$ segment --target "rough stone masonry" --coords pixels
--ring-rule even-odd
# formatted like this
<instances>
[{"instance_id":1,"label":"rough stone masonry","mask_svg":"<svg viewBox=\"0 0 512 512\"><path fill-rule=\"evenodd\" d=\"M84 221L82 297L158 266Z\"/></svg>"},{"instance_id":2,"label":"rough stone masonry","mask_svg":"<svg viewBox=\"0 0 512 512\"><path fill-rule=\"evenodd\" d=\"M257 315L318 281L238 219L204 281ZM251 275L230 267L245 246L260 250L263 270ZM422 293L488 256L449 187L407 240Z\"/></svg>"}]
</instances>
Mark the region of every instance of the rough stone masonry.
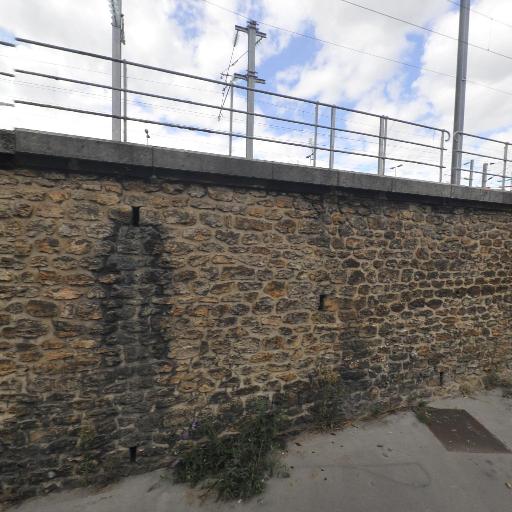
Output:
<instances>
[{"instance_id":1,"label":"rough stone masonry","mask_svg":"<svg viewBox=\"0 0 512 512\"><path fill-rule=\"evenodd\" d=\"M1 134L0 186L0 502L128 473L134 468L149 469L168 464L177 435L200 414L211 413L234 419L261 399L280 404L297 423L305 419L314 401L310 381L319 367L335 371L346 385L353 416L377 407L384 411L438 394L453 392L462 384L496 369L511 367L511 324L512 216L508 194L484 192L465 199L466 191L371 176L365 191L360 176L285 165L249 162L206 155L19 131ZM343 186L332 182L333 175L353 182ZM394 187L413 187L403 193L389 192Z\"/></svg>"}]
</instances>

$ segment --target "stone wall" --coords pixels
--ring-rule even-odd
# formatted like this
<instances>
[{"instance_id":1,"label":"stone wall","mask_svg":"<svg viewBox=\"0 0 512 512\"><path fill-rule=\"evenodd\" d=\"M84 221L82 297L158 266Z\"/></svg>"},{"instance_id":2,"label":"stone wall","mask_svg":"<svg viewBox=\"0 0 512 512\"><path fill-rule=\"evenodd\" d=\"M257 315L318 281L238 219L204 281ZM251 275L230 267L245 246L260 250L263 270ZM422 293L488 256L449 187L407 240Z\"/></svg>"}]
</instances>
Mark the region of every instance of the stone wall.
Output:
<instances>
[{"instance_id":1,"label":"stone wall","mask_svg":"<svg viewBox=\"0 0 512 512\"><path fill-rule=\"evenodd\" d=\"M457 390L457 386L496 367L510 365L512 215L507 207L406 197L330 188L309 192L264 187L218 186L174 180L161 176L148 179L12 169L0 173L0 501L32 495L169 463L174 441L198 414L209 412L233 419L262 399L281 404L296 422L306 418L314 398L310 387L317 369L333 369L347 386L347 408L353 416L373 408L392 409L432 395Z\"/></svg>"}]
</instances>

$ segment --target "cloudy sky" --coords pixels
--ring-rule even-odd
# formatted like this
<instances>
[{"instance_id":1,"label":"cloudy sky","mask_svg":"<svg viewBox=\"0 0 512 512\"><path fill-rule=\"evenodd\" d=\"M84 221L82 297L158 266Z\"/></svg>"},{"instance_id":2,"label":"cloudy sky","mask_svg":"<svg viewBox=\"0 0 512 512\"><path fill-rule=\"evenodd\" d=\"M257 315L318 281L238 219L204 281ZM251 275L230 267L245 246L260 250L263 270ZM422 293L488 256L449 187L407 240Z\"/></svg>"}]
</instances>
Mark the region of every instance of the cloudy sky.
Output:
<instances>
[{"instance_id":1,"label":"cloudy sky","mask_svg":"<svg viewBox=\"0 0 512 512\"><path fill-rule=\"evenodd\" d=\"M356 0L352 2L341 0L123 0L126 31L125 57L130 60L220 80L222 71L245 73L247 37L241 32L233 49L235 24L245 25L248 18L258 20L267 37L257 45L257 68L267 90L452 130L458 19L458 6L456 0ZM466 132L512 141L512 11L509 0L472 0L466 119ZM108 0L0 0L0 39L11 40L16 36L108 55L111 50L111 30ZM16 68L109 85L111 67L107 62L21 43L15 50L0 45L0 71L9 72ZM15 80L0 77L0 101L19 99L109 113L110 91L18 73ZM110 119L19 105L15 108L0 107L0 128L21 127L104 138L110 138ZM128 115L137 118L228 131L229 115L219 109L206 108L131 94L128 103ZM128 72L129 88L221 106L224 87L131 66ZM150 131L150 144L226 154L228 146L227 137L133 122L128 124L128 141L145 143L145 127ZM310 122L314 121L314 104L257 95L256 112ZM312 128L257 117L255 136L311 145ZM255 141L255 157L309 165L310 149ZM336 136L336 149L374 155L378 152L377 138L339 131ZM439 164L439 151L389 141L388 152L392 157ZM336 127L376 135L379 118L338 110ZM389 136L438 146L440 133L391 121ZM437 179L439 169L402 163L387 161L387 174ZM377 166L375 158L337 154L335 161L336 168L373 172ZM244 134L246 120L242 114L234 114L234 131ZM502 146L472 146L492 155L499 155ZM328 125L331 119L328 107L320 107L320 123ZM318 146L328 146L328 130L318 130ZM235 138L234 155L244 156L244 140ZM245 108L244 91L235 92L235 108ZM328 152L318 151L318 165L327 166ZM475 165L479 169L485 160L476 158Z\"/></svg>"}]
</instances>

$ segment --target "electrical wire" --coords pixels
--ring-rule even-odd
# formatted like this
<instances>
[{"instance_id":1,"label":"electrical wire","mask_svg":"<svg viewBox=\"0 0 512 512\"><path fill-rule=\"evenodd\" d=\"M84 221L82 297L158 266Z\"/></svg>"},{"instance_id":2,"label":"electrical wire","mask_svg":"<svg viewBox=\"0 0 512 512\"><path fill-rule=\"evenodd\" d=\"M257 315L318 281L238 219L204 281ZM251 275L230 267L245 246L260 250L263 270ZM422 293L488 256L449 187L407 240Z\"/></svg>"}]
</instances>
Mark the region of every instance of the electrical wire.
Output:
<instances>
[{"instance_id":1,"label":"electrical wire","mask_svg":"<svg viewBox=\"0 0 512 512\"><path fill-rule=\"evenodd\" d=\"M221 103L221 105L218 116L218 121L220 122L222 116L222 112L229 89L228 88L228 83L229 71L233 64L232 63L235 49L238 39L238 32L236 29L232 48L228 66L223 73L222 71L220 74L221 80L224 76L225 80L225 84L223 88L221 93L223 96Z\"/></svg>"},{"instance_id":2,"label":"electrical wire","mask_svg":"<svg viewBox=\"0 0 512 512\"><path fill-rule=\"evenodd\" d=\"M274 25L269 23L256 20L259 24L297 36L303 37L312 40L331 45L360 54L380 59L386 61L398 64L412 68L422 70L441 76L446 76L451 78L455 78L454 76L440 71L432 70L428 68L390 58L370 52L320 38ZM242 18L249 20L253 19L246 16L240 13L214 3L209 0L200 0L206 3L213 6L236 15Z\"/></svg>"},{"instance_id":3,"label":"electrical wire","mask_svg":"<svg viewBox=\"0 0 512 512\"><path fill-rule=\"evenodd\" d=\"M370 52L320 38L274 25L267 22L257 21L262 25L291 34L337 47L357 53L400 65L441 76L456 79L455 75L406 62L384 56ZM500 93L507 95L512 96L512 92L499 89L489 85L468 79L466 82ZM200 0L203 2L216 7L222 10L229 12L247 20L252 19L240 13L214 3L209 0Z\"/></svg>"},{"instance_id":4,"label":"electrical wire","mask_svg":"<svg viewBox=\"0 0 512 512\"><path fill-rule=\"evenodd\" d=\"M459 38L438 31L412 22L366 6L357 3L350 0L337 0L344 3L373 13L414 27L428 32L435 35L439 36L458 42ZM481 46L468 41L468 46L490 53L497 56L512 60L512 56L501 53Z\"/></svg>"},{"instance_id":5,"label":"electrical wire","mask_svg":"<svg viewBox=\"0 0 512 512\"><path fill-rule=\"evenodd\" d=\"M510 24L497 19L487 14L480 11L478 11L472 8L468 9L474 13L481 16L486 18L492 21L512 29L512 25ZM446 1L459 7L460 7L460 2L458 2L454 0L448 0Z\"/></svg>"}]
</instances>

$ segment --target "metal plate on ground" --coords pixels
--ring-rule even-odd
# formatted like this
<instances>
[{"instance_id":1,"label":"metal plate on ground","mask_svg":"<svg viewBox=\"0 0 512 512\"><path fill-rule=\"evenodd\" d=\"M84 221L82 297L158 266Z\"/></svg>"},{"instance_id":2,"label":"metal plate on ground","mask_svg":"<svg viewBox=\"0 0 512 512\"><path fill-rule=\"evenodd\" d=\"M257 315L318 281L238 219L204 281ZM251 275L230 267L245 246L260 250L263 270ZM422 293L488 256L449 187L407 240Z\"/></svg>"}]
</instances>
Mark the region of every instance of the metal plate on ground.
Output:
<instances>
[{"instance_id":1,"label":"metal plate on ground","mask_svg":"<svg viewBox=\"0 0 512 512\"><path fill-rule=\"evenodd\" d=\"M480 423L465 410L453 409L426 408L426 413L428 420L426 423L434 435L438 438L448 451L479 453L510 453L509 449Z\"/></svg>"}]
</instances>

